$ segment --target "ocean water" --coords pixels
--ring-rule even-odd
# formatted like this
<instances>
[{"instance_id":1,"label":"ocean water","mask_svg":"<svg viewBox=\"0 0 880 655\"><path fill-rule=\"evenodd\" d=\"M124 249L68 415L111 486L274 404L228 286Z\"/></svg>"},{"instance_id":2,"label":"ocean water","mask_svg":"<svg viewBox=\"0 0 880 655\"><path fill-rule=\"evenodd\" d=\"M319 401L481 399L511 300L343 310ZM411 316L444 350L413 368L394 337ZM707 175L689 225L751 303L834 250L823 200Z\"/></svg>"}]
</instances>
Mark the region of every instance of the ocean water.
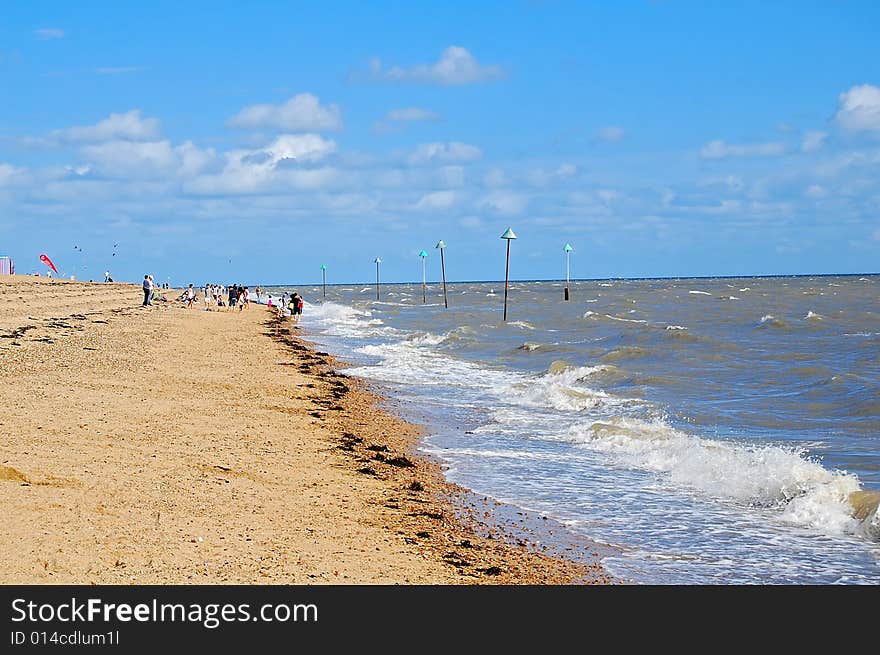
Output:
<instances>
[{"instance_id":1,"label":"ocean water","mask_svg":"<svg viewBox=\"0 0 880 655\"><path fill-rule=\"evenodd\" d=\"M572 281L570 301L564 302L562 282L514 282L509 290L507 323L502 320L504 283L450 283L446 309L440 284L430 284L424 304L421 285L382 285L378 301L374 285L328 286L296 287L306 299L301 335L354 365L346 372L372 380L397 399L409 418L429 428L421 450L443 461L447 479L524 510L552 517L566 528L553 536L558 547L580 535L613 547L602 563L611 574L631 584L878 584L880 574L880 276L809 277Z\"/></svg>"}]
</instances>

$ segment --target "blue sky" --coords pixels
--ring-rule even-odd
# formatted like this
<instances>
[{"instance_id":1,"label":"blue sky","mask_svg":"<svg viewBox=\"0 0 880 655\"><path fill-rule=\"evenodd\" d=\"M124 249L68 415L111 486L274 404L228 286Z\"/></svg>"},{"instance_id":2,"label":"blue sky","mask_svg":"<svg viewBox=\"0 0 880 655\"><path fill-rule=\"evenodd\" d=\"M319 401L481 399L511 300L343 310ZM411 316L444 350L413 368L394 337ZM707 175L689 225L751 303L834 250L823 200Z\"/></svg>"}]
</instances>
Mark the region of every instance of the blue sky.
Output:
<instances>
[{"instance_id":1,"label":"blue sky","mask_svg":"<svg viewBox=\"0 0 880 655\"><path fill-rule=\"evenodd\" d=\"M38 255L45 251L66 276L137 280L148 272L176 284L232 281L296 283L319 281L325 263L329 282L371 281L380 256L384 281L420 280L419 250L427 249L429 278L439 278L438 239L444 239L449 280L503 280L506 227L513 227L511 278L550 279L564 276L563 244L572 244L572 277L665 276L871 272L880 270L880 6L875 2L495 2L349 3L215 2L8 3L0 27L0 253L11 255L20 273L44 270Z\"/></svg>"}]
</instances>

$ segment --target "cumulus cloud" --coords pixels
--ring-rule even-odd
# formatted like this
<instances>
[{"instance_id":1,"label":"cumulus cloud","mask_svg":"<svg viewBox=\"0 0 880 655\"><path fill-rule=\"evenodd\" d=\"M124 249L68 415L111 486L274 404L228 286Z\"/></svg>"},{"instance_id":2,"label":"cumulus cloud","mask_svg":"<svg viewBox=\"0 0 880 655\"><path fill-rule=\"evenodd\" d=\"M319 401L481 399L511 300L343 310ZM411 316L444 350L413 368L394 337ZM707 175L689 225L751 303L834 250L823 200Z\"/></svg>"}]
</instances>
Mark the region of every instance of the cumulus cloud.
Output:
<instances>
[{"instance_id":1,"label":"cumulus cloud","mask_svg":"<svg viewBox=\"0 0 880 655\"><path fill-rule=\"evenodd\" d=\"M34 145L47 146L57 146L82 143L98 143L115 140L146 141L156 140L160 134L160 124L157 118L142 118L140 110L132 110L125 113L112 113L105 119L92 126L78 126L55 130L45 137L25 139L25 143Z\"/></svg>"},{"instance_id":2,"label":"cumulus cloud","mask_svg":"<svg viewBox=\"0 0 880 655\"><path fill-rule=\"evenodd\" d=\"M314 134L284 134L263 148L252 150L234 150L225 153L225 162L220 173L202 175L187 185L187 190L203 194L251 194L284 186L303 189L319 188L335 180L339 173L334 168L314 166L336 151L336 142Z\"/></svg>"},{"instance_id":3,"label":"cumulus cloud","mask_svg":"<svg viewBox=\"0 0 880 655\"><path fill-rule=\"evenodd\" d=\"M705 159L721 159L731 157L751 157L776 156L784 154L785 150L784 144L779 142L773 142L749 144L728 144L722 140L713 140L704 146L700 151L700 156Z\"/></svg>"},{"instance_id":4,"label":"cumulus cloud","mask_svg":"<svg viewBox=\"0 0 880 655\"><path fill-rule=\"evenodd\" d=\"M480 64L467 49L459 46L450 46L445 49L436 63L418 65L408 68L397 66L383 68L381 61L377 59L370 61L370 78L378 80L444 85L463 85L495 80L503 77L503 70L498 66L485 66Z\"/></svg>"},{"instance_id":5,"label":"cumulus cloud","mask_svg":"<svg viewBox=\"0 0 880 655\"><path fill-rule=\"evenodd\" d=\"M572 178L579 172L575 165L568 163L563 163L554 170L548 171L541 169L535 169L527 173L525 177L526 181L530 184L537 187L546 187L552 183L561 181Z\"/></svg>"},{"instance_id":6,"label":"cumulus cloud","mask_svg":"<svg viewBox=\"0 0 880 655\"><path fill-rule=\"evenodd\" d=\"M408 157L408 163L415 165L434 163L459 162L478 160L484 155L478 147L458 142L433 142L419 145Z\"/></svg>"},{"instance_id":7,"label":"cumulus cloud","mask_svg":"<svg viewBox=\"0 0 880 655\"><path fill-rule=\"evenodd\" d=\"M827 139L828 135L827 133L820 131L809 131L803 137L801 145L801 150L804 152L813 152L822 148L826 139Z\"/></svg>"},{"instance_id":8,"label":"cumulus cloud","mask_svg":"<svg viewBox=\"0 0 880 655\"><path fill-rule=\"evenodd\" d=\"M869 84L853 87L839 96L839 107L835 117L838 124L846 130L854 132L863 131L875 131L880 132L880 88Z\"/></svg>"},{"instance_id":9,"label":"cumulus cloud","mask_svg":"<svg viewBox=\"0 0 880 655\"><path fill-rule=\"evenodd\" d=\"M0 187L11 184L24 173L24 170L7 163L0 163Z\"/></svg>"},{"instance_id":10,"label":"cumulus cloud","mask_svg":"<svg viewBox=\"0 0 880 655\"><path fill-rule=\"evenodd\" d=\"M35 29L33 32L37 39L42 40L47 40L60 39L64 37L65 33L62 29L56 28L41 28L39 29Z\"/></svg>"},{"instance_id":11,"label":"cumulus cloud","mask_svg":"<svg viewBox=\"0 0 880 655\"><path fill-rule=\"evenodd\" d=\"M247 106L227 122L230 127L251 129L256 128L274 129L298 132L340 130L343 126L341 111L337 104L321 105L317 97L309 93L300 93L281 105L261 104Z\"/></svg>"},{"instance_id":12,"label":"cumulus cloud","mask_svg":"<svg viewBox=\"0 0 880 655\"><path fill-rule=\"evenodd\" d=\"M813 184L808 187L804 192L805 196L812 199L821 199L826 197L830 194L827 189L821 185Z\"/></svg>"},{"instance_id":13,"label":"cumulus cloud","mask_svg":"<svg viewBox=\"0 0 880 655\"><path fill-rule=\"evenodd\" d=\"M188 141L179 146L173 146L169 140L151 141L128 141L118 140L84 146L81 152L91 165L79 168L89 173L93 169L98 173L107 177L122 178L145 178L165 176L176 176L187 177L196 175L210 166L214 161L216 156L213 150L203 150Z\"/></svg>"},{"instance_id":14,"label":"cumulus cloud","mask_svg":"<svg viewBox=\"0 0 880 655\"><path fill-rule=\"evenodd\" d=\"M416 209L426 211L446 210L450 209L456 205L458 201L458 196L455 191L439 191L428 193L422 196L416 204Z\"/></svg>"},{"instance_id":15,"label":"cumulus cloud","mask_svg":"<svg viewBox=\"0 0 880 655\"><path fill-rule=\"evenodd\" d=\"M625 131L623 128L615 126L607 126L596 131L596 137L600 140L607 142L618 142L624 137Z\"/></svg>"},{"instance_id":16,"label":"cumulus cloud","mask_svg":"<svg viewBox=\"0 0 880 655\"><path fill-rule=\"evenodd\" d=\"M481 203L481 208L488 211L505 216L520 214L524 211L528 204L528 198L524 195L512 192L502 191L496 191L486 196Z\"/></svg>"}]
</instances>

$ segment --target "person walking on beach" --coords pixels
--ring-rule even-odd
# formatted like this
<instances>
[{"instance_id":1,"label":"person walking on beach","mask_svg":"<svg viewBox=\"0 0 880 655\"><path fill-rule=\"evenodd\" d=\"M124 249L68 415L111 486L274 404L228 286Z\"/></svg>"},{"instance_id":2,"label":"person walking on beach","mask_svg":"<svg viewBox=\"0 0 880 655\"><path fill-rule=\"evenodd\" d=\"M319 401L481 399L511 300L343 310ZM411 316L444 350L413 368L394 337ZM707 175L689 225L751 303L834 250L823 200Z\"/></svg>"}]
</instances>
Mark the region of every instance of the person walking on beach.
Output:
<instances>
[{"instance_id":1,"label":"person walking on beach","mask_svg":"<svg viewBox=\"0 0 880 655\"><path fill-rule=\"evenodd\" d=\"M185 292L185 297L187 308L191 309L196 297L196 293L191 282Z\"/></svg>"},{"instance_id":2,"label":"person walking on beach","mask_svg":"<svg viewBox=\"0 0 880 655\"><path fill-rule=\"evenodd\" d=\"M143 288L144 295L143 306L151 306L151 298L153 290L152 282L149 275L144 275Z\"/></svg>"}]
</instances>

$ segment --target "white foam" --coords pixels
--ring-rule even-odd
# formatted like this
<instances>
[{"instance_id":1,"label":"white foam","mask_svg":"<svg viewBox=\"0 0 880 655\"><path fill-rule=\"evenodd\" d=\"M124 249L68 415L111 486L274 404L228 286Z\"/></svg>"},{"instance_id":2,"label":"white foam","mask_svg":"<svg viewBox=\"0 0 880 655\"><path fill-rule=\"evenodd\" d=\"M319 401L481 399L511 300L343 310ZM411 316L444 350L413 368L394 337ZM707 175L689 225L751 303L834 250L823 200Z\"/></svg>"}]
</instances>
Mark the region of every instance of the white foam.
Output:
<instances>
[{"instance_id":1,"label":"white foam","mask_svg":"<svg viewBox=\"0 0 880 655\"><path fill-rule=\"evenodd\" d=\"M568 429L569 439L609 454L621 464L664 474L672 485L753 506L778 508L783 521L820 530L830 534L853 534L859 530L859 522L851 516L852 509L846 499L850 493L859 489L858 479L850 474L830 471L805 457L805 452L776 446L760 446L705 439L674 429L661 420L650 421L620 417L585 425L573 425Z\"/></svg>"},{"instance_id":2,"label":"white foam","mask_svg":"<svg viewBox=\"0 0 880 655\"><path fill-rule=\"evenodd\" d=\"M684 326L676 325L668 325L664 328L667 330L688 330L688 328Z\"/></svg>"},{"instance_id":3,"label":"white foam","mask_svg":"<svg viewBox=\"0 0 880 655\"><path fill-rule=\"evenodd\" d=\"M811 319L822 320L824 317L820 315L815 313L811 310L809 310L807 314L807 315L804 316L805 321L807 319Z\"/></svg>"},{"instance_id":4,"label":"white foam","mask_svg":"<svg viewBox=\"0 0 880 655\"><path fill-rule=\"evenodd\" d=\"M417 334L408 336L406 340L408 343L419 346L429 346L438 345L443 342L448 338L448 334L438 335L430 333L425 333L423 334Z\"/></svg>"},{"instance_id":5,"label":"white foam","mask_svg":"<svg viewBox=\"0 0 880 655\"><path fill-rule=\"evenodd\" d=\"M711 296L712 294L708 292L701 291L695 290L690 290L688 293L690 294Z\"/></svg>"},{"instance_id":6,"label":"white foam","mask_svg":"<svg viewBox=\"0 0 880 655\"><path fill-rule=\"evenodd\" d=\"M648 321L639 319L628 319L606 314L605 316L609 319L618 321L636 323L644 324Z\"/></svg>"}]
</instances>

